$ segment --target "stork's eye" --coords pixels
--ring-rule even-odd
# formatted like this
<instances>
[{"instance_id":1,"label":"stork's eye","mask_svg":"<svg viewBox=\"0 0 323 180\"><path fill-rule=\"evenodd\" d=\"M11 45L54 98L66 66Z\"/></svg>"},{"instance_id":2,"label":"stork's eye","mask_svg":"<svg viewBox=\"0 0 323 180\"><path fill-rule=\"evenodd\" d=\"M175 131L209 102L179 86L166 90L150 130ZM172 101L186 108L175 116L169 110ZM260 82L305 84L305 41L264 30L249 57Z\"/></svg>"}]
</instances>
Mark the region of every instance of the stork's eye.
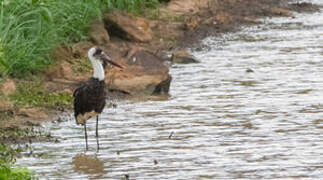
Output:
<instances>
[{"instance_id":1,"label":"stork's eye","mask_svg":"<svg viewBox=\"0 0 323 180\"><path fill-rule=\"evenodd\" d=\"M96 49L96 50L93 56L97 56L102 54L102 50L100 49Z\"/></svg>"}]
</instances>

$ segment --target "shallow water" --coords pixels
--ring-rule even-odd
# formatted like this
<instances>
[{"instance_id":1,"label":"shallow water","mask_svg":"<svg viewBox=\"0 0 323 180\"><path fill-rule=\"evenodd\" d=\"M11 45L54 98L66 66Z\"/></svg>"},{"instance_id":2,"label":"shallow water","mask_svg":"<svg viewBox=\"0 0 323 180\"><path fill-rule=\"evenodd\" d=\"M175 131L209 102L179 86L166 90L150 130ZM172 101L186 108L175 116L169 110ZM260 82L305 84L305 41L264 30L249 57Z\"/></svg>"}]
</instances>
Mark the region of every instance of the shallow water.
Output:
<instances>
[{"instance_id":1,"label":"shallow water","mask_svg":"<svg viewBox=\"0 0 323 180\"><path fill-rule=\"evenodd\" d=\"M291 179L323 179L323 21L323 12L311 14L295 14L295 18L279 18L265 19L263 25L248 27L237 33L225 34L221 37L208 37L204 42L206 48L193 54L203 63L184 65L175 65L170 69L173 79L170 92L171 96L167 99L141 102L118 102L117 109L106 109L101 117L100 128L101 151L96 154L95 127L95 120L89 121L88 129L90 150L84 154L83 127L75 125L74 119L60 123L51 123L46 126L60 142L54 143L34 143L33 155L19 159L17 164L28 167L42 179L121 179L128 175L130 179Z\"/></svg>"}]
</instances>

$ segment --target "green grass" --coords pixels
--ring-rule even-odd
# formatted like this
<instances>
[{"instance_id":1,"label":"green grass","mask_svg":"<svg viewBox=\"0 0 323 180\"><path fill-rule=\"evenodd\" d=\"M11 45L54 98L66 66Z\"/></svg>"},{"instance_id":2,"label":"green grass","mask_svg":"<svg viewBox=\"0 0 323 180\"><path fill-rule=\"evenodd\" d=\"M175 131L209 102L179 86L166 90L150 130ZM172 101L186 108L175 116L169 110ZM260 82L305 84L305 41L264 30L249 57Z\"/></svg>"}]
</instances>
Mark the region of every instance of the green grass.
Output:
<instances>
[{"instance_id":1,"label":"green grass","mask_svg":"<svg viewBox=\"0 0 323 180\"><path fill-rule=\"evenodd\" d=\"M18 168L12 168L8 166L4 165L0 165L0 180L30 180L35 179L34 177L34 173L31 171L25 168L16 167Z\"/></svg>"},{"instance_id":2,"label":"green grass","mask_svg":"<svg viewBox=\"0 0 323 180\"><path fill-rule=\"evenodd\" d=\"M42 81L38 80L39 81L29 82L22 82L18 85L17 92L11 95L9 95L9 99L14 102L14 104L19 106L36 107L44 107L54 109L59 109L63 107L65 108L69 108L72 106L71 101L72 103L72 98L71 94L67 93L60 93L50 92L46 90L43 86L43 85Z\"/></svg>"},{"instance_id":3,"label":"green grass","mask_svg":"<svg viewBox=\"0 0 323 180\"><path fill-rule=\"evenodd\" d=\"M34 179L33 174L35 174L31 171L25 168L15 167L17 168L12 168L11 165L15 162L15 158L18 153L20 153L21 149L14 149L10 147L3 144L0 144L0 180L29 180Z\"/></svg>"},{"instance_id":4,"label":"green grass","mask_svg":"<svg viewBox=\"0 0 323 180\"><path fill-rule=\"evenodd\" d=\"M157 6L159 0L0 0L0 74L5 75L12 75L18 77L23 77L27 74L33 74L47 67L52 63L51 54L54 48L62 44L69 44L88 39L88 32L90 21L95 17L100 17L103 11L115 8L136 14L140 14L145 8L152 8Z\"/></svg>"},{"instance_id":5,"label":"green grass","mask_svg":"<svg viewBox=\"0 0 323 180\"><path fill-rule=\"evenodd\" d=\"M4 5L3 2L0 8L0 71L2 74L23 75L42 69L48 66L51 62L50 58L51 52L58 44L66 44L76 42L87 38L86 32L90 19L94 16L100 14L99 1L93 0L25 0L10 0L8 4Z\"/></svg>"}]
</instances>

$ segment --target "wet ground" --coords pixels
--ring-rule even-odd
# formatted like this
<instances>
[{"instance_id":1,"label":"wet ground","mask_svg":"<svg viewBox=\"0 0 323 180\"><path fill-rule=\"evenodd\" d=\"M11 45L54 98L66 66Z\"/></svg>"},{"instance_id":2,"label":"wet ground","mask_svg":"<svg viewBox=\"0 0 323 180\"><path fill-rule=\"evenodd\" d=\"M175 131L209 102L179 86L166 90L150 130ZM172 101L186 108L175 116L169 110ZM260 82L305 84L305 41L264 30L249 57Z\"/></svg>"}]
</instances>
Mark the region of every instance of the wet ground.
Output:
<instances>
[{"instance_id":1,"label":"wet ground","mask_svg":"<svg viewBox=\"0 0 323 180\"><path fill-rule=\"evenodd\" d=\"M280 18L264 19L265 24L246 28L236 33L225 34L221 37L210 37L204 40L205 50L193 52L202 62L198 64L175 65L170 69L173 79L171 87L171 97L166 99L142 102L118 102L117 109L106 109L101 117L100 130L101 150L96 154L95 127L95 120L89 121L89 151L84 153L83 127L76 125L72 116L68 121L60 123L52 123L45 125L59 141L55 143L33 143L33 153L29 156L30 152L25 153L26 157L19 159L17 164L28 167L42 179L121 179L127 176L131 179L261 179L323 179L323 21L323 12L311 14L295 14L295 18ZM311 2L322 3L318 0Z\"/></svg>"}]
</instances>

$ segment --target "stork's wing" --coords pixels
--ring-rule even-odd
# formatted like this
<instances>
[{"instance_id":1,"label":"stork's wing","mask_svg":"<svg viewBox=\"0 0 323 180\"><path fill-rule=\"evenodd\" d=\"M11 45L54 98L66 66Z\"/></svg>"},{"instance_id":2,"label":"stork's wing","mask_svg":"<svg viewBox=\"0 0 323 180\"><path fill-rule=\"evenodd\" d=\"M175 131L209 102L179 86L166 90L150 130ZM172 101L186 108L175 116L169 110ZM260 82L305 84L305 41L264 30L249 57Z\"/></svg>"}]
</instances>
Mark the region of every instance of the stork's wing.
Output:
<instances>
[{"instance_id":1,"label":"stork's wing","mask_svg":"<svg viewBox=\"0 0 323 180\"><path fill-rule=\"evenodd\" d=\"M73 95L73 97L77 97L80 93L81 92L86 90L83 89L85 89L87 84L84 83L84 84L79 87L78 88L74 90Z\"/></svg>"},{"instance_id":2,"label":"stork's wing","mask_svg":"<svg viewBox=\"0 0 323 180\"><path fill-rule=\"evenodd\" d=\"M83 85L76 89L73 94L74 98L74 114L75 118L80 114L82 114L87 111L86 103L86 95L88 90L88 86L87 84L83 84Z\"/></svg>"}]
</instances>

